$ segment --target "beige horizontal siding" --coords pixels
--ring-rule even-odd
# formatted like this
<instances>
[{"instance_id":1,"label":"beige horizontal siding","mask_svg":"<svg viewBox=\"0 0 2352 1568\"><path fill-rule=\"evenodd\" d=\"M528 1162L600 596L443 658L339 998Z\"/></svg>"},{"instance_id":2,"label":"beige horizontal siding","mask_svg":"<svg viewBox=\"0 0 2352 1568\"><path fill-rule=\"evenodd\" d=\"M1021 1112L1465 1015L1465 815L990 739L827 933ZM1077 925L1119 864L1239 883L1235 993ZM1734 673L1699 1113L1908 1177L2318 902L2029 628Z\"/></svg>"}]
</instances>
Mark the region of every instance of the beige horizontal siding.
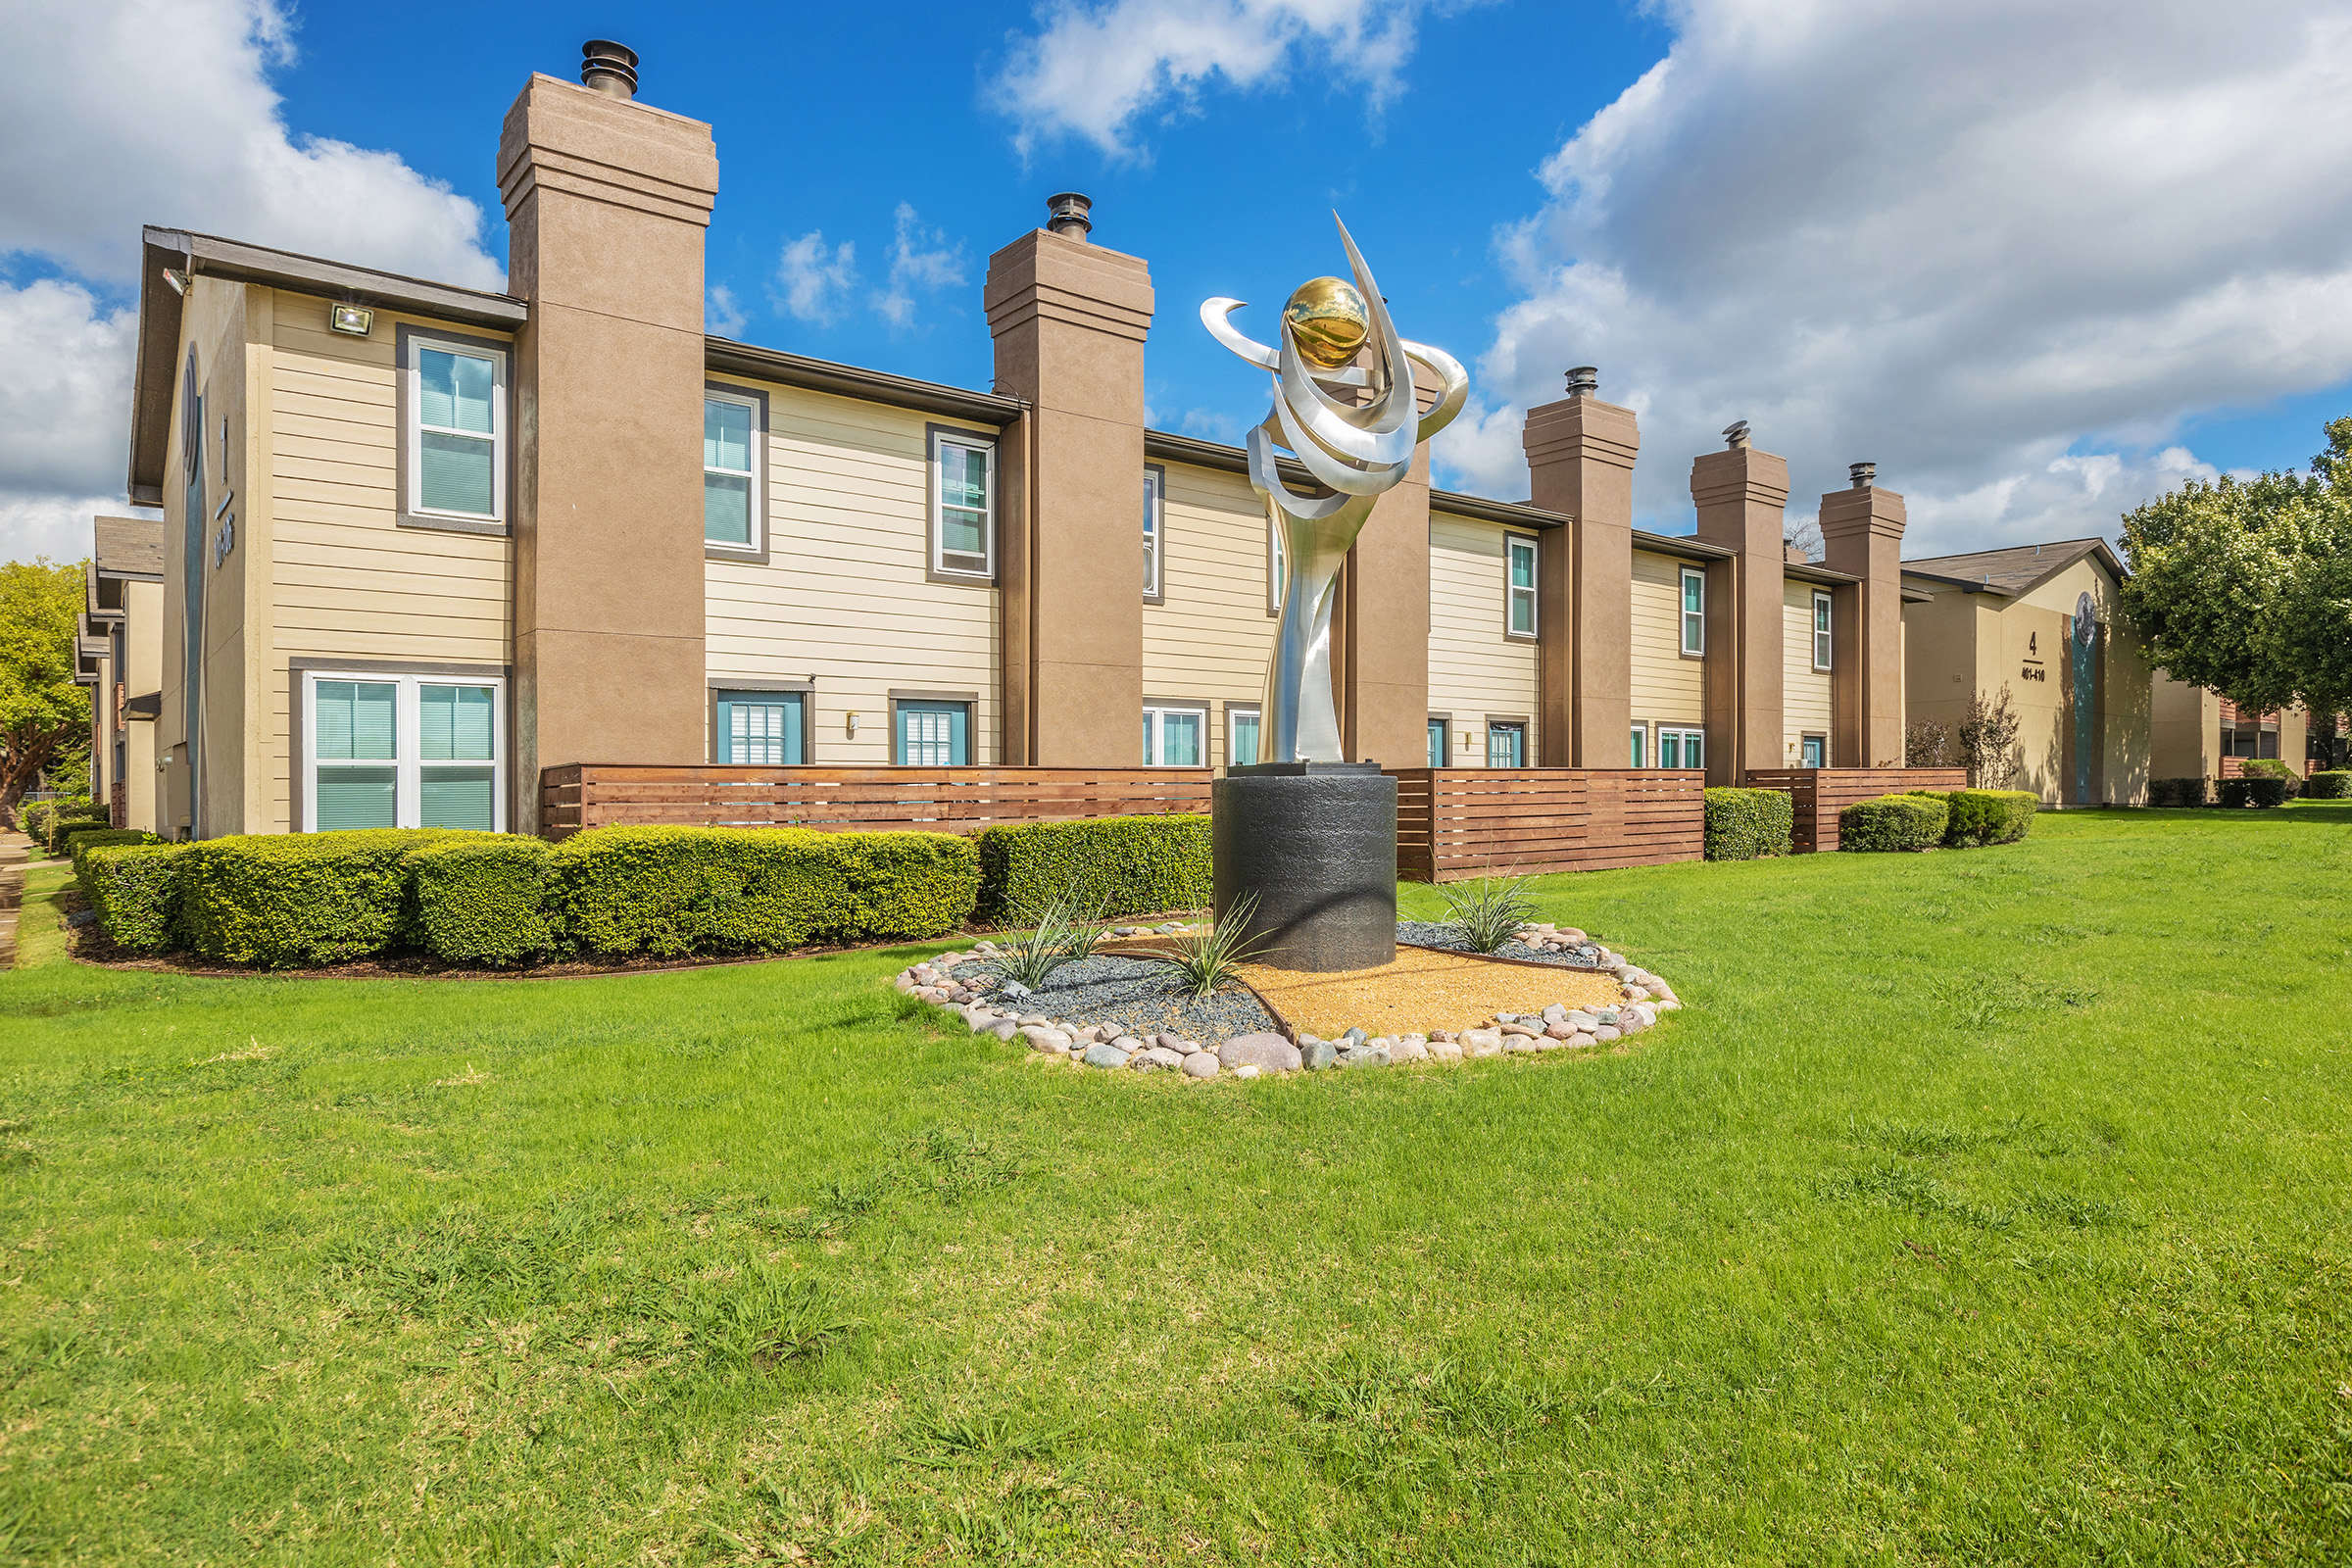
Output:
<instances>
[{"instance_id":1,"label":"beige horizontal siding","mask_svg":"<svg viewBox=\"0 0 2352 1568\"><path fill-rule=\"evenodd\" d=\"M1831 673L1813 668L1812 585L1785 579L1784 637L1784 718L1786 762L1795 766L1801 755L1798 744L1804 733L1831 735L1833 714ZM1830 765L1841 765L1834 758ZM1833 646L1833 661L1838 653Z\"/></svg>"},{"instance_id":2,"label":"beige horizontal siding","mask_svg":"<svg viewBox=\"0 0 2352 1568\"><path fill-rule=\"evenodd\" d=\"M1532 640L1508 638L1504 633L1506 607L1505 526L1497 523L1433 512L1431 518L1431 633L1429 649L1429 700L1431 712L1451 715L1452 765L1484 766L1484 728L1488 715L1527 716L1527 759L1532 763L1540 755L1537 727L1538 647ZM1538 548L1556 548L1557 540L1545 539ZM1474 738L1469 749L1461 741L1465 734Z\"/></svg>"},{"instance_id":3,"label":"beige horizontal siding","mask_svg":"<svg viewBox=\"0 0 2352 1568\"><path fill-rule=\"evenodd\" d=\"M290 755L291 659L343 659L506 665L512 663L512 545L505 537L397 527L396 341L403 320L432 332L450 328L379 310L367 339L325 331L326 301L278 291L274 297L270 351L272 538L271 650L265 684L270 705L263 758L268 808L279 825L291 824L293 760Z\"/></svg>"},{"instance_id":4,"label":"beige horizontal siding","mask_svg":"<svg viewBox=\"0 0 2352 1568\"><path fill-rule=\"evenodd\" d=\"M976 693L971 760L984 766L1001 760L999 592L994 588L927 581L928 521L927 424L940 421L924 414L776 385L743 381L768 395L764 510L768 563L707 562L707 668L712 679L815 680L809 731L811 760L828 765L887 765L893 759L888 691L898 689ZM847 734L852 711L860 715L857 737Z\"/></svg>"},{"instance_id":5,"label":"beige horizontal siding","mask_svg":"<svg viewBox=\"0 0 2352 1568\"><path fill-rule=\"evenodd\" d=\"M1267 612L1268 526L1264 508L1243 475L1168 463L1165 467L1163 603L1143 606L1143 688L1147 700L1197 703L1209 709L1207 764L1218 768L1229 762L1229 708L1259 705L1272 653L1275 621ZM1138 595L1142 592L1143 557L1140 521L1136 547Z\"/></svg>"},{"instance_id":6,"label":"beige horizontal siding","mask_svg":"<svg viewBox=\"0 0 2352 1568\"><path fill-rule=\"evenodd\" d=\"M1698 724L1704 720L1704 661L1680 654L1680 573L1683 564L1674 559L1637 550L1632 557L1631 666L1630 687L1633 719L1642 723Z\"/></svg>"}]
</instances>

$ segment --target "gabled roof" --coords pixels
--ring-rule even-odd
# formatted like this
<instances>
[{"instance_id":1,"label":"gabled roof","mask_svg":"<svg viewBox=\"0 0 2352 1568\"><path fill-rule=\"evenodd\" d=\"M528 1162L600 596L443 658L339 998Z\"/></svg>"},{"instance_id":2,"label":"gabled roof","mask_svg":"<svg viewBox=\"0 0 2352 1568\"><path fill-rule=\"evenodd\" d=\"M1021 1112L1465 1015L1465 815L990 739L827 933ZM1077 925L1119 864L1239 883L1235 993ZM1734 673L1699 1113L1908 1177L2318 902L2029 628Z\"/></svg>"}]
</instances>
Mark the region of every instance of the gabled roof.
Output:
<instances>
[{"instance_id":1,"label":"gabled roof","mask_svg":"<svg viewBox=\"0 0 2352 1568\"><path fill-rule=\"evenodd\" d=\"M165 567L165 524L161 518L99 516L94 519L95 546L92 565L99 572L114 576L161 580Z\"/></svg>"},{"instance_id":2,"label":"gabled roof","mask_svg":"<svg viewBox=\"0 0 2352 1568\"><path fill-rule=\"evenodd\" d=\"M2024 597L2053 576L2087 557L2093 557L2120 582L2130 574L2103 539L2093 538L2025 546L1902 562L1902 574L2012 598Z\"/></svg>"}]
</instances>

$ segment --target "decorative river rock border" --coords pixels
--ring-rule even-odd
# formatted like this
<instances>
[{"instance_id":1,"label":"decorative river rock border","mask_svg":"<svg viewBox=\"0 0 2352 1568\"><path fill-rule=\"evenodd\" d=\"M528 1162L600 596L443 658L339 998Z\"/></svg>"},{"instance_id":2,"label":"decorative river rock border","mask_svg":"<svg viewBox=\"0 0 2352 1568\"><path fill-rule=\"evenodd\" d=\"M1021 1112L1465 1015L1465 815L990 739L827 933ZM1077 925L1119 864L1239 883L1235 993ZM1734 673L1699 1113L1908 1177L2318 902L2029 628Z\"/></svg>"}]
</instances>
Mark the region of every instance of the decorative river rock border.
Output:
<instances>
[{"instance_id":1,"label":"decorative river rock border","mask_svg":"<svg viewBox=\"0 0 2352 1568\"><path fill-rule=\"evenodd\" d=\"M958 1015L972 1032L1027 1045L1032 1062L1145 1071L1175 1070L1192 1079L1253 1078L1263 1073L1425 1063L1448 1064L1497 1055L1586 1051L1640 1032L1682 1005L1669 983L1575 930L1545 923L1516 933L1523 963L1544 963L1613 974L1623 992L1618 1005L1580 1008L1557 1003L1532 1014L1499 1013L1464 1030L1376 1037L1352 1027L1333 1041L1299 1031L1295 1039L1273 1032L1245 1033L1212 1045L1164 1033L1146 1039L1105 1026L1087 1026L1022 1010L1020 987L1008 987L986 967L1000 955L996 943L982 940L972 951L946 953L900 972L896 990ZM1117 938L1152 934L1142 927L1117 927Z\"/></svg>"}]
</instances>

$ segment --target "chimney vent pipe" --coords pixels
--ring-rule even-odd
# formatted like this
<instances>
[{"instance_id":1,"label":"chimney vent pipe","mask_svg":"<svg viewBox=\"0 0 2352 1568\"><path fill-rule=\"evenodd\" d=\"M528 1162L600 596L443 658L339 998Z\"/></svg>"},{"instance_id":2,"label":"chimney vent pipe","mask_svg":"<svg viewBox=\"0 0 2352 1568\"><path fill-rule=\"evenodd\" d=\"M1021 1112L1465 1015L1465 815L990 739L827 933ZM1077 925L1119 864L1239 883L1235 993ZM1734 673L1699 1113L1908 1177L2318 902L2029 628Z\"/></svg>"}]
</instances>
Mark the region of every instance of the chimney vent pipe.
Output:
<instances>
[{"instance_id":1,"label":"chimney vent pipe","mask_svg":"<svg viewBox=\"0 0 2352 1568\"><path fill-rule=\"evenodd\" d=\"M1851 481L1851 488L1858 490L1868 489L1874 485L1876 476L1876 462L1858 462L1849 465L1849 473Z\"/></svg>"},{"instance_id":2,"label":"chimney vent pipe","mask_svg":"<svg viewBox=\"0 0 2352 1568\"><path fill-rule=\"evenodd\" d=\"M1586 366L1569 368L1567 372L1567 394L1570 399L1596 394L1597 382L1597 370L1595 367Z\"/></svg>"},{"instance_id":3,"label":"chimney vent pipe","mask_svg":"<svg viewBox=\"0 0 2352 1568\"><path fill-rule=\"evenodd\" d=\"M1091 199L1079 192L1061 192L1048 198L1050 217L1048 224L1049 231L1085 242L1091 230Z\"/></svg>"},{"instance_id":4,"label":"chimney vent pipe","mask_svg":"<svg viewBox=\"0 0 2352 1568\"><path fill-rule=\"evenodd\" d=\"M591 39L584 44L580 77L582 84L592 90L626 101L634 98L638 80L636 68L639 58L636 52L617 42L606 39Z\"/></svg>"}]
</instances>

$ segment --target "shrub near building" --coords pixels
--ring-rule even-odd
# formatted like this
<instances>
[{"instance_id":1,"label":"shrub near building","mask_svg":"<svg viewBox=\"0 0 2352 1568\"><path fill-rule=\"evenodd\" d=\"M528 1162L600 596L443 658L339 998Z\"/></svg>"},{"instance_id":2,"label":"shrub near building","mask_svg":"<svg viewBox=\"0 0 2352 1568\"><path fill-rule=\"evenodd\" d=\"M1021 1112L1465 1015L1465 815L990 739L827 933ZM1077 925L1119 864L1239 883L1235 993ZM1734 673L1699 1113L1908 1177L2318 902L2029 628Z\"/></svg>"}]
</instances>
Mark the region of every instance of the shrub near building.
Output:
<instances>
[{"instance_id":1,"label":"shrub near building","mask_svg":"<svg viewBox=\"0 0 2352 1568\"><path fill-rule=\"evenodd\" d=\"M977 835L983 888L980 915L995 923L1017 921L1057 904L1104 917L1204 906L1214 895L1210 817L1201 813L1108 817L990 827Z\"/></svg>"},{"instance_id":2,"label":"shrub near building","mask_svg":"<svg viewBox=\"0 0 2352 1568\"><path fill-rule=\"evenodd\" d=\"M1860 852L1919 851L1940 846L1949 823L1950 808L1942 796L1927 795L1890 795L1847 805L1839 812L1839 849Z\"/></svg>"},{"instance_id":3,"label":"shrub near building","mask_svg":"<svg viewBox=\"0 0 2352 1568\"><path fill-rule=\"evenodd\" d=\"M2304 782L2302 797L2308 800L2338 800L2352 798L2352 770L2323 770L2313 772Z\"/></svg>"},{"instance_id":4,"label":"shrub near building","mask_svg":"<svg viewBox=\"0 0 2352 1568\"><path fill-rule=\"evenodd\" d=\"M1735 788L1709 788L1704 791L1704 858L1709 860L1738 860L1792 854L1793 803L1791 796L1782 791Z\"/></svg>"}]
</instances>

